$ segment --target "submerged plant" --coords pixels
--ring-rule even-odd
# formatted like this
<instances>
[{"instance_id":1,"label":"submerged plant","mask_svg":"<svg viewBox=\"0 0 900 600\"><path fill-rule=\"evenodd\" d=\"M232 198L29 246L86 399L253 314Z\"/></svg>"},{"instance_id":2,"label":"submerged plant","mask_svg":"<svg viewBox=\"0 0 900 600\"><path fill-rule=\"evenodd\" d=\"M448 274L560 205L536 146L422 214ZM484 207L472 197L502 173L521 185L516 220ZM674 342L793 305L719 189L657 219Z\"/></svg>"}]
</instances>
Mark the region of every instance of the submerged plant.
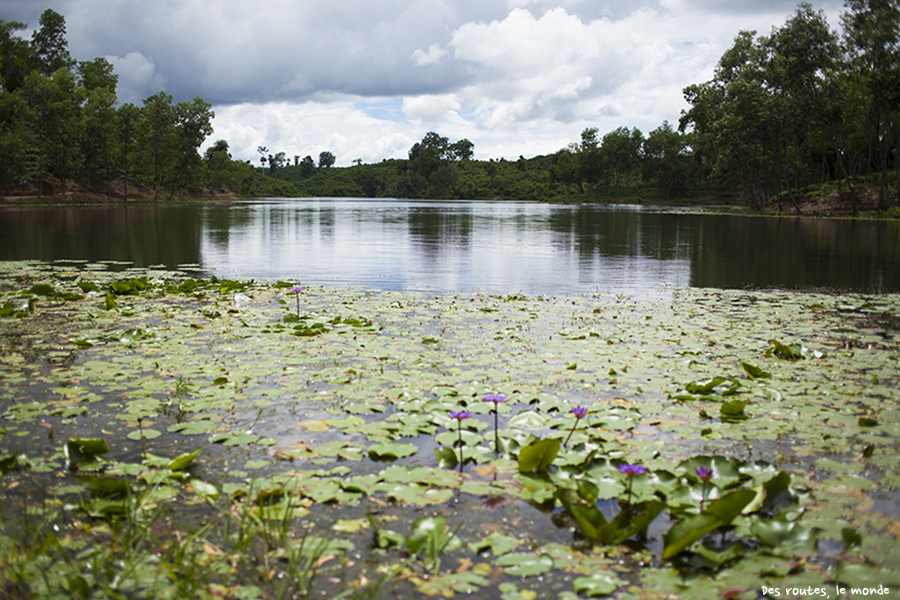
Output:
<instances>
[{"instance_id":1,"label":"submerged plant","mask_svg":"<svg viewBox=\"0 0 900 600\"><path fill-rule=\"evenodd\" d=\"M631 504L632 486L634 477L645 474L647 469L641 465L620 464L617 469L622 473L628 476L628 503Z\"/></svg>"},{"instance_id":2,"label":"submerged plant","mask_svg":"<svg viewBox=\"0 0 900 600\"><path fill-rule=\"evenodd\" d=\"M565 447L566 447L580 420L586 416L588 411L586 407L575 406L572 411L576 418L576 420L563 445Z\"/></svg>"},{"instance_id":3,"label":"submerged plant","mask_svg":"<svg viewBox=\"0 0 900 600\"><path fill-rule=\"evenodd\" d=\"M495 451L498 455L500 452L500 447L498 429L498 407L499 403L503 402L507 399L506 395L489 394L484 396L484 402L491 402L495 405L493 406L495 433Z\"/></svg>"}]
</instances>

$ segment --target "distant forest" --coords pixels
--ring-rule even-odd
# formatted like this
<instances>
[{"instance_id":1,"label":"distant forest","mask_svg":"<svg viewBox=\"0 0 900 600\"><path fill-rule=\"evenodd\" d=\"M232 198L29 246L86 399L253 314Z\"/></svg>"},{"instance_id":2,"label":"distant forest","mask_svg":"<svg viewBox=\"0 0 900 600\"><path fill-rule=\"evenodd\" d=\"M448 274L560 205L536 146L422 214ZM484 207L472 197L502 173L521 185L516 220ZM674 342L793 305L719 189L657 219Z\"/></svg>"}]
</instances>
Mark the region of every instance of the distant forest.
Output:
<instances>
[{"instance_id":1,"label":"distant forest","mask_svg":"<svg viewBox=\"0 0 900 600\"><path fill-rule=\"evenodd\" d=\"M683 89L689 107L675 125L666 121L648 134L623 126L602 135L597 128L585 128L578 141L552 154L514 160L474 160L474 144L466 139L454 141L431 131L409 149L408 158L336 168L332 152L302 158L260 147L260 166L232 159L227 141L219 139L201 155L199 149L211 132L212 107L201 98L177 103L163 91L146 99L141 107L116 102L117 76L105 58L76 63L68 54L64 18L48 8L29 42L17 35L26 25L0 21L0 188L6 193L32 185L40 193L46 182L76 180L107 187L109 197L121 197L122 183L152 188L155 195L189 195L204 190L248 196L338 196L461 199L517 199L579 201L691 198L734 195L753 209L797 209L805 199L837 194L855 209L864 194L875 193L878 210L898 211L900 196L900 0L846 0L841 34L830 29L824 13L803 2L786 22L766 35L742 30L720 60L712 80Z\"/></svg>"}]
</instances>

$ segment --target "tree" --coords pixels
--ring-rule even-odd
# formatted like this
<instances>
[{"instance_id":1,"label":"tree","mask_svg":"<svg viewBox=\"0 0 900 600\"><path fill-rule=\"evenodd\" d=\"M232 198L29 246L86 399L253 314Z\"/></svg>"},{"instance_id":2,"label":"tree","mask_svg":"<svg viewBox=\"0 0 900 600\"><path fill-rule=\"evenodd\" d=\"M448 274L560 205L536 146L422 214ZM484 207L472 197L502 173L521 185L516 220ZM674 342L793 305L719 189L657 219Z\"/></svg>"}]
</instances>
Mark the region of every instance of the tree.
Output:
<instances>
[{"instance_id":1,"label":"tree","mask_svg":"<svg viewBox=\"0 0 900 600\"><path fill-rule=\"evenodd\" d=\"M765 82L771 93L770 103L773 135L776 143L771 149L772 164L779 188L787 191L795 208L799 212L795 191L807 185L809 176L810 139L819 136L825 125L823 117L826 111L825 76L834 72L834 67L839 58L838 36L830 30L824 11L816 13L809 4L803 2L781 28L773 29L772 34L761 42L769 49L765 66Z\"/></svg>"},{"instance_id":2,"label":"tree","mask_svg":"<svg viewBox=\"0 0 900 600\"><path fill-rule=\"evenodd\" d=\"M687 145L686 136L674 130L667 120L661 125L650 133L643 143L643 170L644 178L649 181L655 181L657 185L665 190L667 201L671 194L680 194L686 190L689 170L689 159L686 151Z\"/></svg>"},{"instance_id":3,"label":"tree","mask_svg":"<svg viewBox=\"0 0 900 600\"><path fill-rule=\"evenodd\" d=\"M176 153L176 139L175 124L176 116L172 96L161 91L156 94L145 99L141 114L139 133L142 149L149 160L148 167L153 180L154 190L154 200L158 199L159 192L164 176L172 170Z\"/></svg>"},{"instance_id":4,"label":"tree","mask_svg":"<svg viewBox=\"0 0 900 600\"><path fill-rule=\"evenodd\" d=\"M860 81L859 89L870 99L868 128L872 146L878 149L877 159L871 157L869 162L876 164L881 174L881 186L879 196L879 210L887 207L887 184L891 150L894 155L894 166L898 179L898 203L900 203L900 154L897 150L900 145L900 3L896 0L847 0L845 4L849 9L842 17L852 72Z\"/></svg>"},{"instance_id":5,"label":"tree","mask_svg":"<svg viewBox=\"0 0 900 600\"><path fill-rule=\"evenodd\" d=\"M570 186L576 182L578 173L578 165L577 160L573 154L569 149L563 149L558 152L556 156L556 161L553 170L553 175L559 182L563 184L567 199L569 198Z\"/></svg>"},{"instance_id":6,"label":"tree","mask_svg":"<svg viewBox=\"0 0 900 600\"><path fill-rule=\"evenodd\" d=\"M117 124L116 97L113 91L104 87L86 90L87 100L82 109L82 119L83 135L81 141L81 150L84 161L83 165L89 182L92 175L102 173L107 181L107 199L111 197L111 186L112 174L116 167L118 148L116 130Z\"/></svg>"},{"instance_id":7,"label":"tree","mask_svg":"<svg viewBox=\"0 0 900 600\"><path fill-rule=\"evenodd\" d=\"M319 160L318 164L319 168L329 168L335 164L336 158L334 154L329 151L324 151L319 154Z\"/></svg>"},{"instance_id":8,"label":"tree","mask_svg":"<svg viewBox=\"0 0 900 600\"><path fill-rule=\"evenodd\" d=\"M201 163L198 151L200 146L213 131L211 122L214 114L209 103L196 96L192 102L179 102L174 108L173 114L174 140L174 149L172 181L170 187L170 197L178 187L189 185L199 179L199 169Z\"/></svg>"},{"instance_id":9,"label":"tree","mask_svg":"<svg viewBox=\"0 0 900 600\"><path fill-rule=\"evenodd\" d=\"M287 160L286 153L282 151L275 154L274 156L270 154L268 156L268 162L270 174L274 174L277 169L283 168L286 164Z\"/></svg>"},{"instance_id":10,"label":"tree","mask_svg":"<svg viewBox=\"0 0 900 600\"><path fill-rule=\"evenodd\" d=\"M89 61L85 61L78 63L77 71L80 79L80 83L87 91L91 91L99 89L105 89L115 95L118 79L118 75L114 73L114 68L112 64L104 58L99 57Z\"/></svg>"},{"instance_id":11,"label":"tree","mask_svg":"<svg viewBox=\"0 0 900 600\"><path fill-rule=\"evenodd\" d=\"M464 138L450 145L449 152L451 160L462 161L471 160L474 154L474 144L469 140Z\"/></svg>"},{"instance_id":12,"label":"tree","mask_svg":"<svg viewBox=\"0 0 900 600\"><path fill-rule=\"evenodd\" d=\"M740 182L745 200L751 209L758 210L767 198L765 149L773 145L770 93L765 82L765 67L767 59L767 49L756 37L756 31L742 31L735 37L734 45L725 52L718 63L713 80L702 84L689 86L684 91L685 98L692 107L681 115L680 131L693 130L696 154L711 161L713 175L726 182L736 179Z\"/></svg>"},{"instance_id":13,"label":"tree","mask_svg":"<svg viewBox=\"0 0 900 600\"><path fill-rule=\"evenodd\" d=\"M299 164L300 174L302 178L309 178L313 173L315 169L315 161L309 154L301 160Z\"/></svg>"},{"instance_id":14,"label":"tree","mask_svg":"<svg viewBox=\"0 0 900 600\"><path fill-rule=\"evenodd\" d=\"M267 164L268 158L267 160L268 148L265 146L258 146L257 151L260 155L260 162L263 167Z\"/></svg>"},{"instance_id":15,"label":"tree","mask_svg":"<svg viewBox=\"0 0 900 600\"><path fill-rule=\"evenodd\" d=\"M139 108L131 103L126 103L117 110L117 129L119 146L121 153L121 158L118 165L124 185L124 193L123 200L127 202L128 196L128 182L134 168L135 158L139 142L141 112Z\"/></svg>"},{"instance_id":16,"label":"tree","mask_svg":"<svg viewBox=\"0 0 900 600\"><path fill-rule=\"evenodd\" d=\"M61 68L51 77L46 77L34 71L26 78L23 93L28 106L28 120L33 142L30 146L31 175L39 180L41 195L44 181L48 176L55 175L63 179L63 193L66 194L66 180L76 175L81 157L79 150L82 92L76 85L75 79L69 70Z\"/></svg>"},{"instance_id":17,"label":"tree","mask_svg":"<svg viewBox=\"0 0 900 600\"><path fill-rule=\"evenodd\" d=\"M42 74L50 76L61 68L70 69L74 66L75 62L71 57L68 51L68 44L65 36L66 30L64 17L51 9L46 9L41 15L39 21L40 27L32 34L32 45L39 70Z\"/></svg>"},{"instance_id":18,"label":"tree","mask_svg":"<svg viewBox=\"0 0 900 600\"><path fill-rule=\"evenodd\" d=\"M25 24L13 21L8 22L0 20L0 92L14 92L23 86L25 78L32 69L31 65L34 61L32 48L29 43L18 36L16 32L25 29Z\"/></svg>"},{"instance_id":19,"label":"tree","mask_svg":"<svg viewBox=\"0 0 900 600\"><path fill-rule=\"evenodd\" d=\"M29 109L27 101L20 91L13 92L1 91L0 96L0 185L7 184L27 177L29 164L26 158L31 144L32 132L29 121Z\"/></svg>"},{"instance_id":20,"label":"tree","mask_svg":"<svg viewBox=\"0 0 900 600\"><path fill-rule=\"evenodd\" d=\"M613 180L610 185L610 190L614 184L618 196L621 177L630 173L640 164L643 139L641 132L636 128L632 131L627 127L621 127L603 136L600 152L604 166L613 173Z\"/></svg>"}]
</instances>

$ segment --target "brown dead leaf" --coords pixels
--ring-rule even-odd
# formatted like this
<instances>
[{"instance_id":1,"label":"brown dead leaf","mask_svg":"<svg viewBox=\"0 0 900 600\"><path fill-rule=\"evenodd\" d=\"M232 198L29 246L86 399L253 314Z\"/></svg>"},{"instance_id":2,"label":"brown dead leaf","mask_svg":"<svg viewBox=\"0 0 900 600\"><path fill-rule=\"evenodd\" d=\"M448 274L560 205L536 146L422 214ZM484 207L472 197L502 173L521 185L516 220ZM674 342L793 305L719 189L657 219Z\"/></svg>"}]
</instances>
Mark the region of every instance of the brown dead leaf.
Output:
<instances>
[{"instance_id":1,"label":"brown dead leaf","mask_svg":"<svg viewBox=\"0 0 900 600\"><path fill-rule=\"evenodd\" d=\"M314 568L318 568L327 562L334 559L336 555L324 555L314 562Z\"/></svg>"},{"instance_id":2,"label":"brown dead leaf","mask_svg":"<svg viewBox=\"0 0 900 600\"><path fill-rule=\"evenodd\" d=\"M472 563L471 559L467 558L463 558L465 559L460 560L460 566L454 571L458 574L467 571L471 567Z\"/></svg>"}]
</instances>

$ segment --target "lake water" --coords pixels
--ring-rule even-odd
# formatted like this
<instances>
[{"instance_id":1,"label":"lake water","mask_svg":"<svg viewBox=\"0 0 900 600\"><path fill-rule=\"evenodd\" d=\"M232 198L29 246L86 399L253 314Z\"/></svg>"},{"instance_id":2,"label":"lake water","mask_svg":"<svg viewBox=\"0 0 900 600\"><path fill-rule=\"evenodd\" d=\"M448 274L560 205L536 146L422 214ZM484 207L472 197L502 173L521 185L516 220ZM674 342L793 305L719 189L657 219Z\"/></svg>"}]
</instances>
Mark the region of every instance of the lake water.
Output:
<instances>
[{"instance_id":1,"label":"lake water","mask_svg":"<svg viewBox=\"0 0 900 600\"><path fill-rule=\"evenodd\" d=\"M175 269L194 264L220 278L284 279L309 284L365 285L371 288L445 293L478 291L487 293L564 294L584 293L653 294L667 286L738 288L748 286L804 288L824 287L876 292L900 291L900 222L694 214L672 209L617 205L566 205L502 201L414 201L377 199L265 199L213 205L66 207L12 207L0 209L0 260L47 260L126 261L138 266L163 265Z\"/></svg>"}]
</instances>

